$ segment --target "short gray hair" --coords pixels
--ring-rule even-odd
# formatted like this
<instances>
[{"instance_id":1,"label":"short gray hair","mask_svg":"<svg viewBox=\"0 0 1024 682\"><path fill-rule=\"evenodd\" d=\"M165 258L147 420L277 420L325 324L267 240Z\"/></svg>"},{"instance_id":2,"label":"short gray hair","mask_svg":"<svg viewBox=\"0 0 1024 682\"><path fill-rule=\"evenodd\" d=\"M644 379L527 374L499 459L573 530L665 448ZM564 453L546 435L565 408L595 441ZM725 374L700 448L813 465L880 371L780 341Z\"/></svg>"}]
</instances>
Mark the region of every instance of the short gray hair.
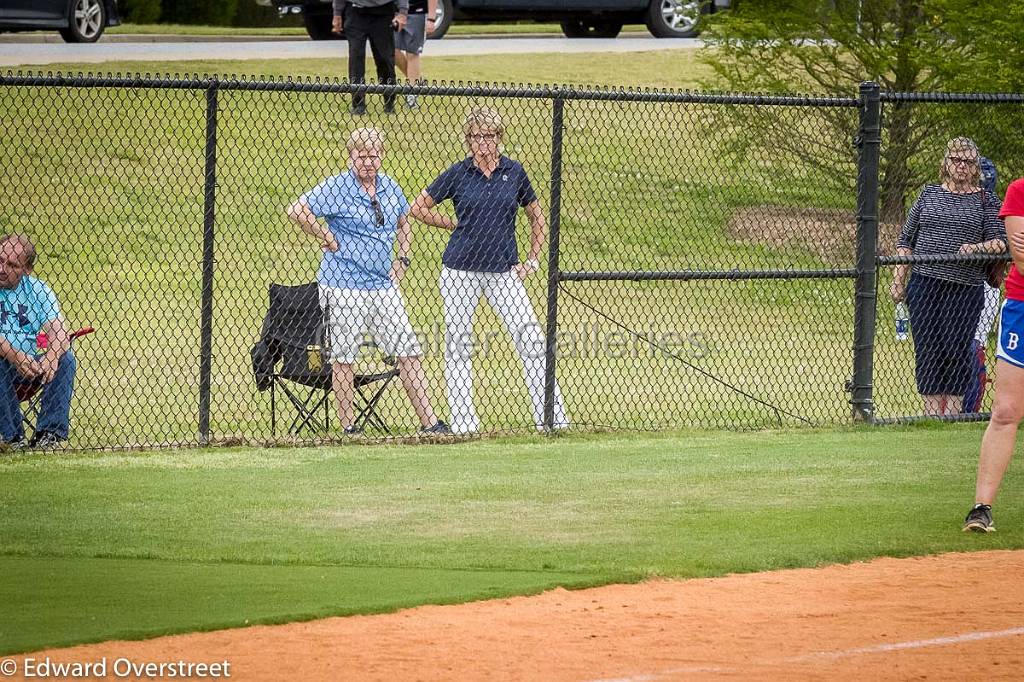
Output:
<instances>
[{"instance_id":1,"label":"short gray hair","mask_svg":"<svg viewBox=\"0 0 1024 682\"><path fill-rule=\"evenodd\" d=\"M346 144L346 148L349 154L358 150L363 151L373 149L384 151L385 141L384 133L378 129L373 127L363 127L352 131Z\"/></svg>"},{"instance_id":2,"label":"short gray hair","mask_svg":"<svg viewBox=\"0 0 1024 682\"><path fill-rule=\"evenodd\" d=\"M37 255L35 247L32 241L28 236L21 234L7 234L0 238L0 246L9 242L14 242L21 246L24 262L24 266L30 270L34 267L35 260Z\"/></svg>"}]
</instances>

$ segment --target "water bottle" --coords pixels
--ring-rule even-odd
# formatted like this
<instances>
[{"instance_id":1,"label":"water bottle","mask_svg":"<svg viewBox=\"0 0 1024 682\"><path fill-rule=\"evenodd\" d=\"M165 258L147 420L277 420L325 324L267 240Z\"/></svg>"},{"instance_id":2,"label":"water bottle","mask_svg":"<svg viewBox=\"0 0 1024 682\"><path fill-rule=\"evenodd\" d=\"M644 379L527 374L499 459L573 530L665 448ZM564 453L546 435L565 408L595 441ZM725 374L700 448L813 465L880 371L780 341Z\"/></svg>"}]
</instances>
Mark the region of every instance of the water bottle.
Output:
<instances>
[{"instance_id":1,"label":"water bottle","mask_svg":"<svg viewBox=\"0 0 1024 682\"><path fill-rule=\"evenodd\" d=\"M906 303L901 301L896 304L895 309L895 319L896 341L906 341L909 337L909 310Z\"/></svg>"}]
</instances>

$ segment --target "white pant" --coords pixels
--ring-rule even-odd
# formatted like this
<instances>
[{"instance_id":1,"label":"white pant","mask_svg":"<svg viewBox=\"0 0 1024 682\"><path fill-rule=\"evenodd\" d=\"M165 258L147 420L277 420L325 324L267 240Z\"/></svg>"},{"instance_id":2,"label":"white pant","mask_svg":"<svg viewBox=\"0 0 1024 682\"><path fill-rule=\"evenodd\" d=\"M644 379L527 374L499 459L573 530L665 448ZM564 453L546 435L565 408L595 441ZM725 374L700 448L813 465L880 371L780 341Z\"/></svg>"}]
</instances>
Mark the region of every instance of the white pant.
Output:
<instances>
[{"instance_id":1,"label":"white pant","mask_svg":"<svg viewBox=\"0 0 1024 682\"><path fill-rule=\"evenodd\" d=\"M532 402L533 418L538 429L544 426L545 340L523 282L512 272L474 272L443 268L440 275L440 290L443 301L446 327L445 352L445 373L451 416L451 428L456 434L479 431L480 423L473 406L472 336L473 316L483 294L501 319L507 331L511 334L522 364L524 379ZM555 383L554 425L557 429L569 426L560 389Z\"/></svg>"},{"instance_id":2,"label":"white pant","mask_svg":"<svg viewBox=\"0 0 1024 682\"><path fill-rule=\"evenodd\" d=\"M331 350L330 361L345 364L352 364L356 361L365 333L371 334L379 348L389 355L396 357L417 357L423 354L418 339L407 314L402 296L397 287L377 290L361 290L332 287L320 284L319 289L320 302L327 310Z\"/></svg>"}]
</instances>

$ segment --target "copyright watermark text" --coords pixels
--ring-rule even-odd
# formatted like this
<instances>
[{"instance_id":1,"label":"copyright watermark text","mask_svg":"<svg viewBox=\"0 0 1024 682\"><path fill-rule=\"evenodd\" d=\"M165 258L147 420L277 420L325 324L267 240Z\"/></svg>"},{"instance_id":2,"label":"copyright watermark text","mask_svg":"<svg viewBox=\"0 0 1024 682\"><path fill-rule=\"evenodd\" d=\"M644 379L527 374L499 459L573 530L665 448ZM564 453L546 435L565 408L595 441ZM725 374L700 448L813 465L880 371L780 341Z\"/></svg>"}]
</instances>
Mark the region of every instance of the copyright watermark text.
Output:
<instances>
[{"instance_id":1,"label":"copyright watermark text","mask_svg":"<svg viewBox=\"0 0 1024 682\"><path fill-rule=\"evenodd\" d=\"M113 659L105 657L93 661L81 662L56 661L48 657L42 658L25 657L0 659L0 676L9 677L20 675L27 679L81 679L113 677L127 679L209 679L230 678L230 662L226 660L214 662L193 662L181 660L156 662L148 661L137 661L124 657Z\"/></svg>"}]
</instances>

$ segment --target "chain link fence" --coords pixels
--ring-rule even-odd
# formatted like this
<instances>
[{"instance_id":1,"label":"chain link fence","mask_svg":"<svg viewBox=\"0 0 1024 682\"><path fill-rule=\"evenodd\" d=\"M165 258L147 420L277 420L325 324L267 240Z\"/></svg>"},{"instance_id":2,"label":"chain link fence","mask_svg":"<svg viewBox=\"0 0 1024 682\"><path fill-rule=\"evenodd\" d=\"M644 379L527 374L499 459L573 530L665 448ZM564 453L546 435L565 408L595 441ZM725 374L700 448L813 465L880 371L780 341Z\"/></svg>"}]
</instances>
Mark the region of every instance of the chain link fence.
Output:
<instances>
[{"instance_id":1,"label":"chain link fence","mask_svg":"<svg viewBox=\"0 0 1024 682\"><path fill-rule=\"evenodd\" d=\"M947 420L987 420L991 405L1000 291L984 284L989 270L1009 261L1002 243L985 253L979 246L996 235L1006 240L998 212L1008 183L1024 175L1024 150L1013 131L1024 122L1024 99L1019 95L968 95L883 93L878 245L878 331L873 340L874 422L881 423L910 421L925 416ZM985 191L956 196L942 188L956 183L962 174L970 187L983 186ZM892 297L893 279L904 284L902 306Z\"/></svg>"},{"instance_id":2,"label":"chain link fence","mask_svg":"<svg viewBox=\"0 0 1024 682\"><path fill-rule=\"evenodd\" d=\"M897 229L895 205L905 211L927 168L938 168L950 126L937 124L904 161L887 156L893 107L915 107L983 142L986 123L1015 124L1021 116L1020 98L906 100L865 85L857 98L825 98L490 86L354 86L339 83L195 78L15 76L0 77L4 181L0 210L3 233L28 235L38 252L33 275L53 288L68 329L96 328L73 343L77 360L69 445L83 448L346 439L345 427L372 437L549 429L664 429L691 425L744 428L907 418L924 410L915 388L913 343L895 339L890 287ZM1019 158L993 144L989 154L1000 166L1000 188L1021 171ZM354 91L369 93L367 114L353 117L348 107ZM381 94L398 92L397 111L385 112ZM26 382L9 359L11 386ZM402 105L415 93L417 109Z\"/></svg>"}]
</instances>

